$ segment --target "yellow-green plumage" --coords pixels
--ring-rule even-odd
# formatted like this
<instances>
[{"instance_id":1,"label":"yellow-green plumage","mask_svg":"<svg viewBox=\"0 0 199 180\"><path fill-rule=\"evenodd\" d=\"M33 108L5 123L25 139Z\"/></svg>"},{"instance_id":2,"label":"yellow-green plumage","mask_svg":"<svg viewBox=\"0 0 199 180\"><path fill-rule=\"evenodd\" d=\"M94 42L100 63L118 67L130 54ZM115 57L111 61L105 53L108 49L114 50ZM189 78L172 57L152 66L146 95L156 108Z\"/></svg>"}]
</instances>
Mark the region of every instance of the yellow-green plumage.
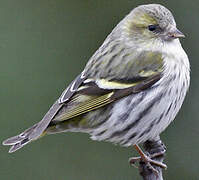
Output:
<instances>
[{"instance_id":1,"label":"yellow-green plumage","mask_svg":"<svg viewBox=\"0 0 199 180\"><path fill-rule=\"evenodd\" d=\"M89 100L83 101L78 102L77 105L75 105L72 107L67 111L67 110L62 114L54 119L56 121L64 121L80 115L88 112L101 107L106 105L107 104L111 103L113 101L110 98L113 93L113 92L97 97L95 96L91 96L90 95ZM80 95L83 96L85 95Z\"/></svg>"}]
</instances>

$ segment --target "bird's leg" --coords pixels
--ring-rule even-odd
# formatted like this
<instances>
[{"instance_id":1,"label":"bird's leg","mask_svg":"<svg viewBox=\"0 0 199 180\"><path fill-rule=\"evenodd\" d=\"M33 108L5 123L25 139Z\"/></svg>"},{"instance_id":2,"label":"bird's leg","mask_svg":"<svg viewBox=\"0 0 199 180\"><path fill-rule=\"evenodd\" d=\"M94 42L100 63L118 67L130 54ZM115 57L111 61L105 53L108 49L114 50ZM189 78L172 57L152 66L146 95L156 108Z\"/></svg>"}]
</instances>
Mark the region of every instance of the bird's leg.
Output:
<instances>
[{"instance_id":1,"label":"bird's leg","mask_svg":"<svg viewBox=\"0 0 199 180\"><path fill-rule=\"evenodd\" d=\"M150 169L157 174L158 173L157 171L152 165L158 166L165 169L167 168L167 166L161 162L154 160L152 159L160 156L163 156L166 150L165 149L159 152L154 153L151 155L147 155L143 152L139 146L135 144L134 147L140 155L140 157L133 157L129 159L129 161L131 165L135 165L135 163L139 161L139 162L143 161L142 162L146 163L149 168Z\"/></svg>"}]
</instances>

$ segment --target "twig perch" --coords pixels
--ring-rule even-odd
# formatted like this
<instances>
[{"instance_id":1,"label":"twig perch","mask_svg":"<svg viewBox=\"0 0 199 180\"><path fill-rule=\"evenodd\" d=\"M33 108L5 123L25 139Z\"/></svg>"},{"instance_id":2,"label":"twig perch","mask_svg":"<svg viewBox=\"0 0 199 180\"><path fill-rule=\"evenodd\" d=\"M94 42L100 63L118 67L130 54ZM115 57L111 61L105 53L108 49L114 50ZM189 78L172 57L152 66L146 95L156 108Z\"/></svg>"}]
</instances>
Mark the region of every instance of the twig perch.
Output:
<instances>
[{"instance_id":1,"label":"twig perch","mask_svg":"<svg viewBox=\"0 0 199 180\"><path fill-rule=\"evenodd\" d=\"M145 151L149 156L154 154L155 153L163 152L163 155L153 158L155 160L161 162L163 162L164 158L164 153L166 152L166 148L165 146L160 139L156 141L149 141L145 142L143 146ZM162 172L162 168L157 166L152 166L158 171L158 175L155 173L150 169L148 167L144 162L140 162L139 165L139 172L143 179L144 180L163 180Z\"/></svg>"}]
</instances>

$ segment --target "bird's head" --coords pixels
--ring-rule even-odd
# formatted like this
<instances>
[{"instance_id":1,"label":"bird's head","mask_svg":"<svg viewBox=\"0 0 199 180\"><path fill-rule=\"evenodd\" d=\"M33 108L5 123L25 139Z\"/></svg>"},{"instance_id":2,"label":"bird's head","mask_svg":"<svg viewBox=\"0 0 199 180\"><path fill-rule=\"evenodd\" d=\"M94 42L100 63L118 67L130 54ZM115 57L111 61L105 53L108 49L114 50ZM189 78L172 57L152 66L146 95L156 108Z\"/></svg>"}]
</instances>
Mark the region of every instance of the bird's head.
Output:
<instances>
[{"instance_id":1,"label":"bird's head","mask_svg":"<svg viewBox=\"0 0 199 180\"><path fill-rule=\"evenodd\" d=\"M132 38L134 42L147 42L150 40L159 40L163 42L166 41L171 41L177 38L184 37L183 33L179 31L176 27L176 24L174 18L172 14L168 9L161 5L157 4L150 4L148 5L143 5L139 6L131 11L129 15L124 19L123 24L123 30L125 35L130 39Z\"/></svg>"}]
</instances>

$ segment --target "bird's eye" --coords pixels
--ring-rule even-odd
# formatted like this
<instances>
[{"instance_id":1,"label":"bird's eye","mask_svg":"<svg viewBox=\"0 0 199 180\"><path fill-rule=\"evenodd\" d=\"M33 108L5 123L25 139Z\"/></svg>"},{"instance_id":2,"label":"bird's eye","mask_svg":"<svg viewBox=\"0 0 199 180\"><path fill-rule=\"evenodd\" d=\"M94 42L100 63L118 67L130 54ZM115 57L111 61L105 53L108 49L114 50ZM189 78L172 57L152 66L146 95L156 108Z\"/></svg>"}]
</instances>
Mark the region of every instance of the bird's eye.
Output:
<instances>
[{"instance_id":1,"label":"bird's eye","mask_svg":"<svg viewBox=\"0 0 199 180\"><path fill-rule=\"evenodd\" d=\"M148 27L149 31L155 31L157 29L158 25L149 25Z\"/></svg>"}]
</instances>

